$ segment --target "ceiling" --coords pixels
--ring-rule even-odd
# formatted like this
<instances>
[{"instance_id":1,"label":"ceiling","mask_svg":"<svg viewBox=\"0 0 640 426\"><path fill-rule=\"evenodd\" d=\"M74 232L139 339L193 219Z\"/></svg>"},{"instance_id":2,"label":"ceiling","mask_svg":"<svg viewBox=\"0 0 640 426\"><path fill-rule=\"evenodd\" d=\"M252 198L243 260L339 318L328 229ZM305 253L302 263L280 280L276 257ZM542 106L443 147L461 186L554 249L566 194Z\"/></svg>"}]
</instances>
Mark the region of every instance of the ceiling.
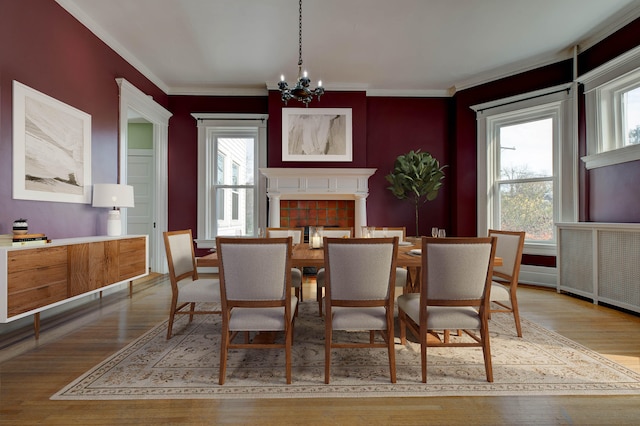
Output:
<instances>
[{"instance_id":1,"label":"ceiling","mask_svg":"<svg viewBox=\"0 0 640 426\"><path fill-rule=\"evenodd\" d=\"M303 0L302 56L314 88L320 78L327 90L365 90L372 95L419 96L446 96L458 90L570 57L576 44L582 51L640 15L640 0ZM265 95L267 88L275 89L282 73L292 85L297 75L298 49L298 1L290 0L55 0L136 68L168 94L212 94Z\"/></svg>"}]
</instances>

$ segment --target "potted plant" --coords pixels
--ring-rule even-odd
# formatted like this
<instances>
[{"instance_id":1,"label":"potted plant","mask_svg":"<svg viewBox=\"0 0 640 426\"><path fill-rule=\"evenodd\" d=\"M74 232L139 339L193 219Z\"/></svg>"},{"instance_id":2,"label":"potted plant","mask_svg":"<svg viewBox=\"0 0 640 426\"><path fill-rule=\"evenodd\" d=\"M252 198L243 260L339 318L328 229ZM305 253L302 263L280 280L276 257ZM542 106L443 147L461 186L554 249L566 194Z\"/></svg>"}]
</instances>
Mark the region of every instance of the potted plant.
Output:
<instances>
[{"instance_id":1,"label":"potted plant","mask_svg":"<svg viewBox=\"0 0 640 426\"><path fill-rule=\"evenodd\" d=\"M387 188L398 198L409 200L413 202L415 209L415 214L416 236L419 236L419 204L436 199L444 177L443 169L447 166L441 167L438 160L431 156L428 152L414 151L413 150L408 153L397 157L395 161L393 171L386 176L387 181L392 185Z\"/></svg>"}]
</instances>

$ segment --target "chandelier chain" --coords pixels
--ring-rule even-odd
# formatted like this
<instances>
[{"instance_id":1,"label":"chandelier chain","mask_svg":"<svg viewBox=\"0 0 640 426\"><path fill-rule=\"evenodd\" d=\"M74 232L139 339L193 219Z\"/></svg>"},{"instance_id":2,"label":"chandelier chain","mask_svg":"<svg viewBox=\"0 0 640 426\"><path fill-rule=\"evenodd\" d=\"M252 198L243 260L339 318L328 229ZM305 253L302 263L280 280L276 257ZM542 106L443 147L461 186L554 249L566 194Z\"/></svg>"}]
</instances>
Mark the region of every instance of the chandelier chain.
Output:
<instances>
[{"instance_id":1,"label":"chandelier chain","mask_svg":"<svg viewBox=\"0 0 640 426\"><path fill-rule=\"evenodd\" d=\"M299 57L298 66L302 66L303 63L302 58L302 0L299 0Z\"/></svg>"}]
</instances>

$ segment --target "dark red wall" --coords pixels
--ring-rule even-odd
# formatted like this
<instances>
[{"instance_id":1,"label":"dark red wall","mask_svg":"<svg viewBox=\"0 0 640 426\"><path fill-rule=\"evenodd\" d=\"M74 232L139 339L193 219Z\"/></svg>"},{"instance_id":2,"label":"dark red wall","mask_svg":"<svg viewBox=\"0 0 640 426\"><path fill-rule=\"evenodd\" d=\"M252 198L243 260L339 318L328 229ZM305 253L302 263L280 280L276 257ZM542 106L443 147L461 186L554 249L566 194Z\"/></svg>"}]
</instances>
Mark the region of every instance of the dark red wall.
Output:
<instances>
[{"instance_id":1,"label":"dark red wall","mask_svg":"<svg viewBox=\"0 0 640 426\"><path fill-rule=\"evenodd\" d=\"M27 0L15 1L1 0L0 8L0 234L10 233L13 219L27 218L31 231L44 233L53 238L100 235L106 233L106 209L96 209L87 204L18 200L12 199L12 81L16 80L45 94L91 115L92 182L97 183L116 183L118 170L119 90L115 78L123 77L166 107L169 98L70 15L55 2L50 0Z\"/></svg>"},{"instance_id":2,"label":"dark red wall","mask_svg":"<svg viewBox=\"0 0 640 426\"><path fill-rule=\"evenodd\" d=\"M352 108L352 116L353 162L282 162L282 108L298 108L303 107L302 103L295 101L289 101L287 106L282 101L278 91L270 90L268 100L269 121L268 132L268 167L287 167L291 168L308 167L343 167L362 168L367 167L367 115L366 104L367 100L365 92L329 92L322 96L319 102L317 99L310 103L309 108Z\"/></svg>"},{"instance_id":3,"label":"dark red wall","mask_svg":"<svg viewBox=\"0 0 640 426\"><path fill-rule=\"evenodd\" d=\"M416 235L414 206L408 200L399 200L387 189L389 185L385 178L392 170L396 157L413 150L428 152L437 159L441 165L446 165L444 184L436 199L421 206L419 212L419 235L429 235L432 225L451 231L450 202L450 194L453 188L450 177L455 172L450 161L452 145L448 126L450 115L449 111L452 100L448 98L410 98L368 97L367 102L367 167L378 168L377 172L370 180L370 194L367 200L369 213L368 224L374 226L406 226L407 235Z\"/></svg>"},{"instance_id":4,"label":"dark red wall","mask_svg":"<svg viewBox=\"0 0 640 426\"><path fill-rule=\"evenodd\" d=\"M169 122L168 144L168 226L168 230L185 229L192 229L194 234L197 235L197 208L198 172L197 168L198 158L197 121L190 115L194 113L246 113L267 114L267 97L190 96L171 96L169 102L169 109L173 114Z\"/></svg>"},{"instance_id":5,"label":"dark red wall","mask_svg":"<svg viewBox=\"0 0 640 426\"><path fill-rule=\"evenodd\" d=\"M320 102L314 100L309 108L351 108L353 131L353 161L349 163L339 162L282 162L281 132L282 107L299 107L303 105L292 101L285 106L276 90L269 93L269 130L268 161L269 167L334 167L377 168L376 172L369 180L369 196L367 200L368 224L372 226L405 226L409 235L415 235L415 215L412 203L396 199L387 188L388 184L385 177L392 169L396 157L411 150L421 150L431 152L443 165L447 164L450 146L448 126L450 98L415 98L367 97L365 92L329 92L322 97ZM446 182L437 199L422 206L420 210L420 232L425 235L430 226L449 227L448 186Z\"/></svg>"},{"instance_id":6,"label":"dark red wall","mask_svg":"<svg viewBox=\"0 0 640 426\"><path fill-rule=\"evenodd\" d=\"M640 222L640 164L640 160L616 165L601 167L587 171L581 166L581 187L584 192L584 203L581 220L596 222ZM640 45L640 18L636 20L578 56L579 74L583 74L601 65L627 51ZM579 139L582 156L586 153L586 143L584 105L584 101L581 96Z\"/></svg>"}]
</instances>

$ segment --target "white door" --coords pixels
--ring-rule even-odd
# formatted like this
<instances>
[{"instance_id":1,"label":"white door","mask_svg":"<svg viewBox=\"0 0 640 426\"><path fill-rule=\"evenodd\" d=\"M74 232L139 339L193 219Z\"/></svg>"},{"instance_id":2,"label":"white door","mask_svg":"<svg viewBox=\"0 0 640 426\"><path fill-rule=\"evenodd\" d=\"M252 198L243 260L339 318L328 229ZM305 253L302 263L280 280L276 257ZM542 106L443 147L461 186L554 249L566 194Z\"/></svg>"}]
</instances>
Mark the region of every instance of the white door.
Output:
<instances>
[{"instance_id":1,"label":"white door","mask_svg":"<svg viewBox=\"0 0 640 426\"><path fill-rule=\"evenodd\" d=\"M127 214L127 233L130 235L149 235L149 265L154 265L153 261L158 254L154 252L155 243L152 239L154 238L155 219L154 204L155 184L154 161L153 150L134 149L136 150L129 150L128 159L128 184L134 186L134 208L129 208Z\"/></svg>"}]
</instances>

